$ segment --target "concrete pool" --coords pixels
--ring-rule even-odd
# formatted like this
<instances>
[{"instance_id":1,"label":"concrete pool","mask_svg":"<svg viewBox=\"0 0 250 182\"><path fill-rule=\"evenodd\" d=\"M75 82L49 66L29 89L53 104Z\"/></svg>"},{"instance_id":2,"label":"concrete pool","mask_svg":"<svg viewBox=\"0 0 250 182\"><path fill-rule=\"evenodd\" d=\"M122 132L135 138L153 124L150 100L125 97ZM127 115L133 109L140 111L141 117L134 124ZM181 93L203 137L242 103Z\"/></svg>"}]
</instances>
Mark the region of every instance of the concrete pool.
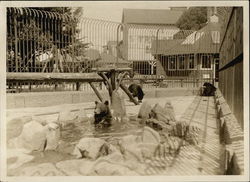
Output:
<instances>
[{"instance_id":1,"label":"concrete pool","mask_svg":"<svg viewBox=\"0 0 250 182\"><path fill-rule=\"evenodd\" d=\"M23 151L19 148L8 147L7 153L8 157L7 164L9 176L31 176L35 175L39 176L54 175L121 175L187 175L193 175L191 170L179 170L178 165L182 168L186 168L191 167L186 162L178 162L180 159L182 161L184 156L185 161L190 157L195 165L193 170L198 174L217 174L220 167L217 157L212 163L216 162L216 167L217 172L213 171L200 170L196 167L199 161L197 157L202 154L199 146L186 145L181 149L179 157L174 152L167 155L155 157L142 157L139 155L136 147L142 147L142 151L147 153L150 148L147 141L139 142L135 142L145 129L138 124L138 120L135 119L140 109L141 105L134 106L132 102L126 101L125 103L128 117L133 118L129 121L130 125L124 125L120 124L116 125L108 131L103 132L95 131L91 122L93 115L94 103L71 104L37 108L33 108L11 109L7 110L7 124L14 123L11 128L19 128L20 123L25 123L33 118L35 120L52 122L56 120L60 112L67 110L73 119L80 112L84 110L87 116L85 121L77 121L73 124L69 124L61 130L59 144L56 150L36 151L31 152ZM126 156L118 154L116 148L111 155L103 156L96 160L80 159L71 154L75 151L76 146L80 145L82 138L90 138L90 142L94 138L102 139L98 143L102 140L113 146L118 147L117 139L121 139L129 149L133 145L129 155ZM205 102L212 108L209 108L210 114L214 108L212 99L203 99L193 96L184 96L180 97L154 98L147 98L143 101L153 106L157 103L162 106L169 100L173 106L177 122L178 121L191 115L186 112L191 112L190 108L204 109L202 104ZM203 131L203 125L202 121L203 116L200 112L193 115L194 120ZM181 139L173 136L171 139L174 147ZM213 116L210 120L214 123L215 113L212 112ZM16 137L10 134L8 139ZM13 133L13 130L7 130L7 136L9 131ZM106 169L108 165L110 167L110 171ZM181 155L184 150L185 156ZM218 136L215 134L216 141ZM218 152L220 147L218 143ZM197 98L200 99L198 104ZM183 167L183 163L187 164ZM175 164L172 163L176 160Z\"/></svg>"}]
</instances>

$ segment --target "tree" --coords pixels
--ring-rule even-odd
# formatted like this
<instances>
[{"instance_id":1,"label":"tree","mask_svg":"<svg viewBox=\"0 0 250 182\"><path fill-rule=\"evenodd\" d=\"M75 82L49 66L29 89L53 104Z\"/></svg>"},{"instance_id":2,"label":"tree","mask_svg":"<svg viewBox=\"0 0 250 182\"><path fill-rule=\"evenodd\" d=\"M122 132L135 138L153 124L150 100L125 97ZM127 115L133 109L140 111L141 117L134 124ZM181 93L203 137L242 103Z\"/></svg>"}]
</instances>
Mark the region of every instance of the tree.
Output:
<instances>
[{"instance_id":1,"label":"tree","mask_svg":"<svg viewBox=\"0 0 250 182\"><path fill-rule=\"evenodd\" d=\"M176 24L178 28L179 28L182 30L198 30L205 26L207 21L207 8L205 7L192 7L185 11L179 19Z\"/></svg>"},{"instance_id":2,"label":"tree","mask_svg":"<svg viewBox=\"0 0 250 182\"><path fill-rule=\"evenodd\" d=\"M35 56L38 54L42 54L52 50L53 47L69 52L74 55L77 49L75 48L76 44L84 48L89 44L83 44L78 38L78 34L79 30L77 25L79 22L83 11L82 8L56 7L33 7L29 8L19 8L19 13L14 13L17 11L11 11L11 8L7 8L9 9L7 16L7 33L9 41L8 41L8 50L7 54L12 55L8 60L13 67L17 65L13 60L18 59L18 68L22 67L23 68L18 70L21 71L27 68L34 68L35 62ZM63 19L65 18L57 19L57 20L47 17L47 14L52 14L49 12L55 12L62 15L69 15L70 19L69 18ZM43 11L42 15L38 13L30 15L31 14L27 15L27 10L38 10ZM27 71L31 71L31 69L27 69Z\"/></svg>"}]
</instances>

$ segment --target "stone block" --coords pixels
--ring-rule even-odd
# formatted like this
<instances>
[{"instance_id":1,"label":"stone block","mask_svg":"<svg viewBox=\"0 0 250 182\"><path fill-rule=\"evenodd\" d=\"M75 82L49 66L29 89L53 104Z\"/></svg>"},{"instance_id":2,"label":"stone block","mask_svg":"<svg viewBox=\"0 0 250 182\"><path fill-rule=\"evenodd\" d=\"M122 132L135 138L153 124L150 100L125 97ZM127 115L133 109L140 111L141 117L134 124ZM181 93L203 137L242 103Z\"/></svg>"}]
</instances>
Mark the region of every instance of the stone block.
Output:
<instances>
[{"instance_id":1,"label":"stone block","mask_svg":"<svg viewBox=\"0 0 250 182\"><path fill-rule=\"evenodd\" d=\"M31 122L26 123L23 127L22 133L16 139L16 140L15 144L18 149L18 147L27 149L31 151L43 151L45 146L46 138L46 132L43 126L39 123L35 121L31 121Z\"/></svg>"},{"instance_id":2,"label":"stone block","mask_svg":"<svg viewBox=\"0 0 250 182\"><path fill-rule=\"evenodd\" d=\"M76 145L74 150L72 154L76 156L78 158L87 158L96 159L98 156L102 146L105 144L105 141L101 139L97 138L82 138L77 145Z\"/></svg>"},{"instance_id":3,"label":"stone block","mask_svg":"<svg viewBox=\"0 0 250 182\"><path fill-rule=\"evenodd\" d=\"M138 114L138 118L147 119L149 118L149 113L150 113L152 108L151 107L148 102L144 101L146 102L143 102L141 106Z\"/></svg>"},{"instance_id":4,"label":"stone block","mask_svg":"<svg viewBox=\"0 0 250 182\"><path fill-rule=\"evenodd\" d=\"M223 117L231 113L231 110L227 103L222 103L224 104L220 104L221 106L219 113L219 117Z\"/></svg>"},{"instance_id":5,"label":"stone block","mask_svg":"<svg viewBox=\"0 0 250 182\"><path fill-rule=\"evenodd\" d=\"M142 136L142 142L145 143L150 143L159 144L161 140L161 138L158 132L153 129L149 127L144 127L143 133Z\"/></svg>"},{"instance_id":6,"label":"stone block","mask_svg":"<svg viewBox=\"0 0 250 182\"><path fill-rule=\"evenodd\" d=\"M58 170L54 165L55 164L49 163L43 163L38 165L37 165L23 168L19 174L21 176L65 176L65 174Z\"/></svg>"}]
</instances>

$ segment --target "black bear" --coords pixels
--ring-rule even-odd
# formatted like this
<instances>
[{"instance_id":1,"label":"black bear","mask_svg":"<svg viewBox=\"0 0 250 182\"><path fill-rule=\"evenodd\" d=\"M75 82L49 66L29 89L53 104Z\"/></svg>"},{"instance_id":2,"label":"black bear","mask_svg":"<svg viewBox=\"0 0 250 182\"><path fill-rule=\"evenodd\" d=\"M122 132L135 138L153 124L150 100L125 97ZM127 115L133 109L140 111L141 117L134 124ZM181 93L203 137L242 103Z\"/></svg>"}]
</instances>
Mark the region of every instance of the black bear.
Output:
<instances>
[{"instance_id":1,"label":"black bear","mask_svg":"<svg viewBox=\"0 0 250 182\"><path fill-rule=\"evenodd\" d=\"M202 95L203 96L214 96L216 89L216 88L213 84L206 82L203 84Z\"/></svg>"},{"instance_id":2,"label":"black bear","mask_svg":"<svg viewBox=\"0 0 250 182\"><path fill-rule=\"evenodd\" d=\"M128 88L128 89L131 93L133 97L137 97L138 98L138 102L142 102L142 100L145 94L144 93L140 85L135 84L131 84Z\"/></svg>"},{"instance_id":3,"label":"black bear","mask_svg":"<svg viewBox=\"0 0 250 182\"><path fill-rule=\"evenodd\" d=\"M94 123L95 125L102 124L105 126L110 126L111 124L112 117L111 112L109 107L109 103L110 102L106 101L104 103L96 101L95 102L94 119Z\"/></svg>"}]
</instances>

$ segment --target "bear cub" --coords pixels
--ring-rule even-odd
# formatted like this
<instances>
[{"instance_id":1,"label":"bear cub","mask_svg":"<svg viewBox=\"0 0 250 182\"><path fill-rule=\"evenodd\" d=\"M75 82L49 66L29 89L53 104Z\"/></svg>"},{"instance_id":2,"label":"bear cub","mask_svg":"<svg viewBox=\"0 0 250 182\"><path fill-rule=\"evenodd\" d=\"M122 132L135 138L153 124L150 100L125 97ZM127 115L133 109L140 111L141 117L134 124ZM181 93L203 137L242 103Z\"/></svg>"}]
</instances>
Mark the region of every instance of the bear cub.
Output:
<instances>
[{"instance_id":1,"label":"bear cub","mask_svg":"<svg viewBox=\"0 0 250 182\"><path fill-rule=\"evenodd\" d=\"M109 106L109 102L107 101L104 102L104 103L96 101L95 102L94 119L94 124L96 125L103 124L105 126L110 126L111 124L112 117Z\"/></svg>"},{"instance_id":2,"label":"bear cub","mask_svg":"<svg viewBox=\"0 0 250 182\"><path fill-rule=\"evenodd\" d=\"M216 88L213 84L206 82L203 84L202 92L202 96L214 96L216 89Z\"/></svg>"},{"instance_id":3,"label":"bear cub","mask_svg":"<svg viewBox=\"0 0 250 182\"><path fill-rule=\"evenodd\" d=\"M134 84L131 84L128 88L128 89L131 93L133 97L137 97L138 98L138 102L141 103L144 96L145 95L140 85L136 84L132 83Z\"/></svg>"}]
</instances>

